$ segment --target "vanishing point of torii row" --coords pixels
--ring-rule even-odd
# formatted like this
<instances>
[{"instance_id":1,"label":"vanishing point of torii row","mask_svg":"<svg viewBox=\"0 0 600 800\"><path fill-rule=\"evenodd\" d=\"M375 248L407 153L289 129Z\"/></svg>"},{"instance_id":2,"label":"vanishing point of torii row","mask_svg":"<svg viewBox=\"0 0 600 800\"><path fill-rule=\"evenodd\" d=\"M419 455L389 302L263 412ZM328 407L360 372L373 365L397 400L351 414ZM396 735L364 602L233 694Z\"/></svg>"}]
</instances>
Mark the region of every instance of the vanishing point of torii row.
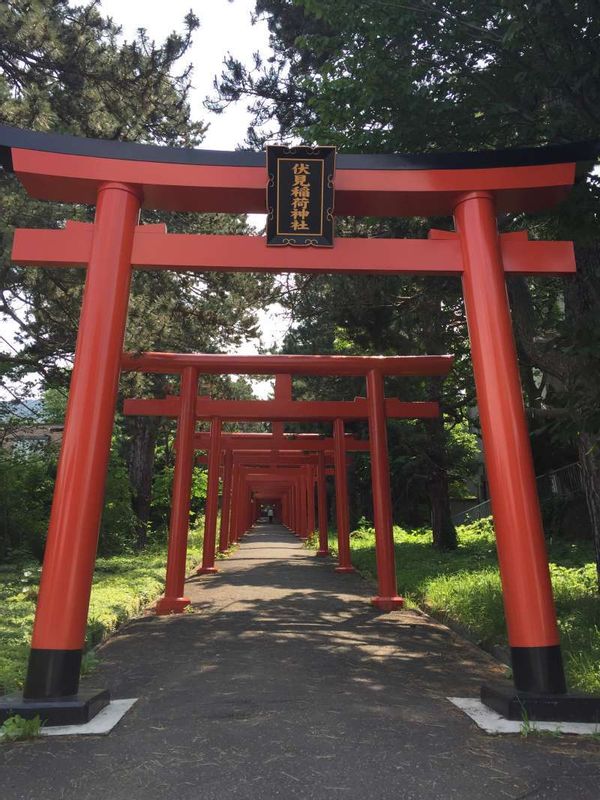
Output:
<instances>
[{"instance_id":1,"label":"vanishing point of torii row","mask_svg":"<svg viewBox=\"0 0 600 800\"><path fill-rule=\"evenodd\" d=\"M515 689L482 688L482 700L506 715L525 708L531 720L552 710L553 718L594 719L599 705L595 698L580 698L567 693L538 498L505 283L505 274L558 275L576 271L572 242L529 241L526 232L498 234L497 214L544 211L561 201L573 187L577 162L591 157L585 145L452 154L338 156L335 170L328 148L279 148L274 161L263 153L194 150L93 140L0 127L0 163L37 199L95 205L95 220L92 224L69 222L62 230L16 230L13 245L13 262L28 267L81 267L87 271L68 405L23 700L0 705L0 713L36 713L36 707L47 719L87 719L108 701L107 691L91 697L77 691L124 339L132 269L217 270L271 272L461 275L497 545ZM138 225L140 208L188 212L268 213L268 237L169 234L163 225ZM454 216L455 232L431 230L428 240L339 238L330 236L334 216ZM278 225L280 196L294 199L293 226ZM373 475L375 493L389 494L389 475L384 464L385 488ZM321 195L328 198L316 219L310 202ZM208 449L214 466L221 455ZM306 181L310 171L320 183Z\"/></svg>"},{"instance_id":2,"label":"vanishing point of torii row","mask_svg":"<svg viewBox=\"0 0 600 800\"><path fill-rule=\"evenodd\" d=\"M277 426L271 443L257 436L229 434L230 456L246 441L251 441L254 452L260 444L275 451L284 442L282 423L305 421L334 423L334 435L331 444L335 457L335 476L339 572L351 572L345 451L353 445L345 441L344 422L350 420L368 420L379 593L371 602L382 611L402 606L402 599L397 595L386 430L386 418L430 418L439 414L437 402L404 402L384 397L384 376L444 376L449 371L452 360L449 356L399 356L395 357L283 355L279 356L244 356L148 353L140 356L124 356L122 369L150 372L181 372L181 395L160 400L125 400L124 413L177 417L176 458L173 486L165 596L158 601L158 613L178 612L190 602L183 596L193 454L197 444L208 448L208 479L202 564L198 573L215 572L216 530L221 453L223 449L221 422L269 421ZM308 481L311 470L295 471L289 458L278 457L286 472L265 470L270 484L281 482L275 498L285 506L284 518L295 523L292 528L301 535L311 533L315 526L308 524L314 513L314 483ZM274 400L213 400L197 396L198 373L273 374L277 375ZM231 458L225 461L222 513L222 551L231 538L238 539L252 521L248 481L263 479L256 469L244 478L243 465L236 465ZM351 375L366 377L367 397L348 401L293 401L291 388L291 374ZM327 553L327 522L324 495L324 467L322 463L319 485L319 504L320 554ZM293 442L299 457L295 466L311 466L306 455L318 441L299 434ZM210 434L206 443L194 441L195 427L198 419L210 420ZM288 489L292 490L290 500L284 500Z\"/></svg>"}]
</instances>

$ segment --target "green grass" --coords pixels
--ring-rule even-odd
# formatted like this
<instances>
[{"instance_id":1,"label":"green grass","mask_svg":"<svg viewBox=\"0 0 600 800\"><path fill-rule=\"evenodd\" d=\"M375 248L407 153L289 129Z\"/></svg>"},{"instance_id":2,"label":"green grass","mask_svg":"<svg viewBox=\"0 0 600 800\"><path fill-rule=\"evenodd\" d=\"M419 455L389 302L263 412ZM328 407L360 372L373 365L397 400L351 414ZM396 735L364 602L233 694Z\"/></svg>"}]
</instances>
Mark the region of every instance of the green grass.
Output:
<instances>
[{"instance_id":1,"label":"green grass","mask_svg":"<svg viewBox=\"0 0 600 800\"><path fill-rule=\"evenodd\" d=\"M457 551L442 553L431 547L431 531L425 529L410 531L394 528L398 590L407 600L432 612L436 617L465 626L483 646L506 645L505 624L492 523L489 519L458 527L459 545ZM600 692L600 597L596 590L596 573L591 543L556 541L549 546L549 558L568 682L570 687L589 692ZM358 570L372 577L376 575L374 530L367 528L353 532L351 539L352 562ZM330 544L335 550L335 538L332 534Z\"/></svg>"},{"instance_id":2,"label":"green grass","mask_svg":"<svg viewBox=\"0 0 600 800\"><path fill-rule=\"evenodd\" d=\"M11 741L15 741L33 739L40 735L42 724L40 717L37 715L32 719L25 719L19 715L15 715L6 719L0 727L0 740Z\"/></svg>"},{"instance_id":3,"label":"green grass","mask_svg":"<svg viewBox=\"0 0 600 800\"><path fill-rule=\"evenodd\" d=\"M125 555L97 559L87 624L86 645L88 649L81 669L84 674L94 668L95 656L88 651L162 593L164 582L167 544L144 551ZM24 566L19 569L9 565L0 569L0 694L21 688L25 673L36 602L40 569L37 564ZM188 562L189 570L198 561L202 542L201 526L197 525L190 535Z\"/></svg>"}]
</instances>

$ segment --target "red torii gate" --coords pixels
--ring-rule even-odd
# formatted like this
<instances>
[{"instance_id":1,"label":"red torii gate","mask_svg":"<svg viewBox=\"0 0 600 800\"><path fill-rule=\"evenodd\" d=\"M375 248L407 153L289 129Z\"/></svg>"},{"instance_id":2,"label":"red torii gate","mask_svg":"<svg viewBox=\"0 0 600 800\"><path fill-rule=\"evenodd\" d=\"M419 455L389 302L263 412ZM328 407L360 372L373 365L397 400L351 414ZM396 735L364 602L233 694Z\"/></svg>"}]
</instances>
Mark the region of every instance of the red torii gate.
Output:
<instances>
[{"instance_id":1,"label":"red torii gate","mask_svg":"<svg viewBox=\"0 0 600 800\"><path fill-rule=\"evenodd\" d=\"M332 457L326 458L325 453L310 453L302 450L290 451L282 451L275 449L254 450L250 449L236 450L232 448L234 466L251 466L257 468L285 467L290 466L310 468L309 480L312 481L313 499L314 503L314 488L319 482L321 458L323 463L323 476L334 475L334 463ZM219 542L219 551L223 552L228 546L228 537L226 532L227 518L224 510L225 504L224 489L222 493L221 516L221 524ZM221 442L222 451L221 456L220 472L221 478L225 480L225 470L224 463L227 450L223 448L223 442ZM200 465L206 465L210 462L207 456L196 457L195 464ZM302 538L306 538L315 529L309 527L306 533L294 530ZM316 555L328 555L328 546L323 553L320 548ZM323 511L319 508L319 518L323 515ZM363 442L368 445L368 441Z\"/></svg>"},{"instance_id":2,"label":"red torii gate","mask_svg":"<svg viewBox=\"0 0 600 800\"><path fill-rule=\"evenodd\" d=\"M165 595L157 605L159 614L182 610L190 601L183 596L192 466L194 442L189 430L194 431L196 419L209 419L211 423L203 556L199 573L215 573L216 534L219 472L221 453L221 426L223 421L268 421L279 423L305 420L333 422L338 532L339 572L352 572L344 441L344 420L369 419L372 483L379 594L371 602L383 611L402 606L403 600L397 594L387 451L386 417L405 418L430 418L440 413L437 404L426 402L407 403L384 397L384 375L407 376L446 375L452 363L451 356L308 356L304 355L250 356L199 354L146 353L139 355L123 355L122 369L148 372L183 373L181 396L162 399L128 399L124 404L125 415L143 414L178 417L172 516L178 525L170 527L170 534ZM198 373L284 375L284 381L276 385L276 398L272 400L214 400L196 396ZM295 401L291 399L291 374L365 376L367 385L367 399L358 398L353 401Z\"/></svg>"},{"instance_id":3,"label":"red torii gate","mask_svg":"<svg viewBox=\"0 0 600 800\"><path fill-rule=\"evenodd\" d=\"M517 714L524 705L531 716L548 695L565 695L566 688L544 539L505 286L504 272L543 275L575 272L572 242L528 242L526 234L497 234L497 213L539 211L553 206L572 189L577 158L589 158L589 148L578 145L455 154L338 156L336 215L407 216L454 215L456 234L432 234L430 240L339 239L331 249L267 248L264 238L167 234L162 226L137 226L140 207L199 212L265 212L265 156L260 153L184 150L39 133L0 126L0 164L14 175L34 198L97 205L94 224L68 224L63 231L16 230L13 245L13 261L26 266L82 266L87 274L70 394L24 695L23 713L35 713L36 700L59 713L67 706L63 698L76 696L126 319L131 269L247 270L281 272L353 272L461 275L494 518L514 681L518 693ZM81 718L89 716L89 701L72 702ZM572 708L570 698L562 697L559 706Z\"/></svg>"},{"instance_id":4,"label":"red torii gate","mask_svg":"<svg viewBox=\"0 0 600 800\"><path fill-rule=\"evenodd\" d=\"M307 481L306 470L299 466L294 467L288 466L283 467L276 465L264 468L247 465L242 465L239 471L241 490L238 499L240 512L239 525L236 535L234 531L235 540L239 540L249 529L255 519L255 509L252 504L254 493L257 487L261 488L264 493L283 492L284 488L288 490L289 528L296 521L296 534L306 539L306 535L302 536L301 532L303 528L310 528L310 517L314 523L314 505L311 516L308 503ZM296 508L293 495L297 491Z\"/></svg>"},{"instance_id":5,"label":"red torii gate","mask_svg":"<svg viewBox=\"0 0 600 800\"><path fill-rule=\"evenodd\" d=\"M225 553L229 544L229 506L231 491L231 482L233 453L237 451L239 455L253 450L257 453L273 452L280 456L289 453L316 453L318 465L317 472L317 493L319 513L319 548L316 556L329 556L327 520L327 504L325 480L326 474L334 474L334 471L328 472L325 463L326 454L334 453L335 443L334 438L327 438L320 434L306 433L296 434L246 433L222 434L221 444L224 451L223 460L223 468L224 478L219 550ZM369 440L359 440L346 433L344 440L344 453L351 451L366 452L370 450ZM200 432L194 436L195 449L202 450L208 447L210 433ZM208 463L206 456L201 463Z\"/></svg>"}]
</instances>

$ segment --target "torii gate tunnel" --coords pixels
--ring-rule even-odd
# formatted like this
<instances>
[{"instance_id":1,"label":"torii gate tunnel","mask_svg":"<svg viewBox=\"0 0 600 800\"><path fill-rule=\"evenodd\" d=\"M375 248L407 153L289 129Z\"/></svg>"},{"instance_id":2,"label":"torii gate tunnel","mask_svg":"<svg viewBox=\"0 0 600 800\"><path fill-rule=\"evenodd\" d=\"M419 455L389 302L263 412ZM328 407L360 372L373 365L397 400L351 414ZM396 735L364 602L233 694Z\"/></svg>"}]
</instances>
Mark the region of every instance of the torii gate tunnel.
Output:
<instances>
[{"instance_id":1,"label":"torii gate tunnel","mask_svg":"<svg viewBox=\"0 0 600 800\"><path fill-rule=\"evenodd\" d=\"M446 376L452 362L451 356L400 356L392 357L287 355L275 356L250 356L156 353L124 356L122 369L150 372L181 372L181 395L158 400L132 399L124 401L124 413L178 417L177 450L173 489L165 595L157 606L159 613L182 610L190 601L183 596L184 586L194 432L197 419L210 419L209 464L203 557L200 573L216 572L215 561L219 474L222 444L221 421L268 421L280 426L286 421L316 421L333 423L336 470L336 502L339 551L338 572L353 572L350 555L348 504L345 463L344 424L346 420L369 420L373 501L379 593L371 602L383 611L401 607L403 600L397 595L386 430L386 418L432 418L440 413L436 402L404 402L384 396L384 376ZM271 400L215 400L196 396L198 374L207 372L241 374L276 374L275 398ZM366 378L367 397L348 401L293 401L291 374L352 375ZM307 475L296 472L286 473L287 482L297 478L298 491L304 494L304 502L293 502L300 514L295 527L307 532L309 512ZM239 511L230 524L238 537L243 514L239 510L239 499L244 490L243 470L237 470L234 493ZM276 440L284 439L281 427L276 432ZM233 465L227 464L227 474Z\"/></svg>"},{"instance_id":2,"label":"torii gate tunnel","mask_svg":"<svg viewBox=\"0 0 600 800\"><path fill-rule=\"evenodd\" d=\"M319 547L316 556L329 556L326 476L338 474L335 484L339 566L335 569L342 572L346 566L352 571L352 565L346 561L346 538L344 506L346 499L346 453L351 452L367 452L371 449L369 440L355 438L347 433L343 438L343 447L336 447L336 438L312 433L285 434L265 434L240 433L224 434L221 438L223 483L219 551L225 552L231 542L236 541L242 533L243 521L239 524L231 509L231 498L237 465L250 463L261 466L268 458L268 463L285 464L288 458L295 463L306 465L316 465L316 474L319 535ZM302 538L311 531L310 522L305 529L298 519L298 509L291 507L291 492L277 500L282 521ZM195 448L201 450L210 447L210 433L200 432L194 436ZM195 463L209 463L209 457L199 457Z\"/></svg>"},{"instance_id":3,"label":"torii gate tunnel","mask_svg":"<svg viewBox=\"0 0 600 800\"><path fill-rule=\"evenodd\" d=\"M335 182L337 215L400 216L454 216L455 233L431 232L429 240L340 238L331 248L268 247L261 236L210 236L170 234L161 225L137 225L140 208L196 212L265 213L267 177L264 154L176 149L78 138L0 127L0 160L34 198L97 206L94 224L69 223L61 230L16 230L13 246L13 262L26 266L86 268L87 274L61 455L57 478L24 697L31 703L65 704L64 697L76 695L122 351L132 269L237 270L273 272L461 275L496 535L515 687L520 692L562 696L566 691L557 625L505 283L505 274L555 275L575 272L574 251L571 242L528 241L526 232L498 235L496 214L539 211L550 208L567 195L574 181L577 146L506 151L415 156L391 155L338 156ZM65 607L66 588L78 607Z\"/></svg>"}]
</instances>

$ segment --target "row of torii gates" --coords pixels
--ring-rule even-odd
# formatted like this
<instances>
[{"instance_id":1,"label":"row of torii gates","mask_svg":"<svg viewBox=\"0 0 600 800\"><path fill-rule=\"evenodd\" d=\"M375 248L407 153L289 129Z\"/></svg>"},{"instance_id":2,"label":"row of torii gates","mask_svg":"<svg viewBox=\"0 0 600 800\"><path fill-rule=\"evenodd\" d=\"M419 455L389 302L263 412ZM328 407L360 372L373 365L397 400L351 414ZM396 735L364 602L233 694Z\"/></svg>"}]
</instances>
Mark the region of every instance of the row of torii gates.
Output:
<instances>
[{"instance_id":1,"label":"row of torii gates","mask_svg":"<svg viewBox=\"0 0 600 800\"><path fill-rule=\"evenodd\" d=\"M219 549L224 553L232 542L238 540L254 521L253 494L260 491L260 499L279 503L283 522L304 539L315 530L314 485L318 484L319 555L329 554L325 479L328 454L332 454L335 479L339 572L353 572L350 554L346 452L370 450L378 581L378 594L371 602L381 610L393 610L404 603L397 593L392 522L386 426L386 418L427 419L440 413L437 402L407 402L385 397L384 376L445 376L453 363L450 356L406 356L390 357L285 355L279 356L231 356L223 355L146 353L140 356L126 355L121 363L124 370L182 374L180 395L159 400L135 399L125 400L124 413L177 418L176 457L173 484L165 594L155 607L159 614L179 612L189 604L184 588L193 455L196 449L208 449L208 478L202 564L197 573L216 572L215 562L220 470L224 477ZM276 374L275 396L272 401L215 400L197 396L198 374ZM292 396L292 374L362 376L366 381L366 397L348 401L293 401ZM332 422L333 438L324 438L309 434L284 435L284 422ZM273 434L222 434L222 422L271 421ZM345 421L369 420L369 442L345 436ZM198 419L210 420L210 433L195 433Z\"/></svg>"},{"instance_id":2,"label":"row of torii gates","mask_svg":"<svg viewBox=\"0 0 600 800\"><path fill-rule=\"evenodd\" d=\"M574 183L576 160L593 157L596 150L577 145L457 154L339 156L335 178L335 214L361 216L454 216L455 231L431 231L428 240L339 238L331 248L269 247L262 236L169 234L163 225L139 225L141 207L181 212L272 213L265 200L265 188L275 177L267 173L264 153L191 150L44 134L0 126L0 162L34 198L96 206L94 224L69 222L54 230L16 230L12 250L13 263L29 267L81 267L87 272L62 448L56 481L27 676L22 699L4 698L0 713L41 714L52 723L87 719L108 701L107 691L88 695L79 689L79 676L124 341L132 269L214 270L279 272L450 275L461 276L495 529L515 690L482 689L482 699L500 711L520 718L524 708L532 719L549 712L584 719L587 709L597 716L598 704L566 694L563 664L505 282L505 274L558 275L576 271L572 242L529 241L526 232L498 234L496 215L537 212L552 207L567 195ZM385 404L382 385L383 370L367 369L368 398L360 416L369 418L380 579L391 563L388 471L384 453ZM193 369L207 369L191 356L176 355L164 369L183 372L178 418L189 426L179 437L178 456L193 445L192 412L211 420L213 442L226 412L195 396ZM181 538L173 536L169 556L178 579L166 589L165 602L180 599ZM213 474L209 512L213 521L218 448L209 449L209 469ZM124 360L128 367L161 362L161 355ZM339 435L334 438L334 451L342 445L343 416L333 413ZM395 602L395 575L383 594ZM285 368L267 371L294 374L287 361ZM248 372L263 371L256 362Z\"/></svg>"}]
</instances>

